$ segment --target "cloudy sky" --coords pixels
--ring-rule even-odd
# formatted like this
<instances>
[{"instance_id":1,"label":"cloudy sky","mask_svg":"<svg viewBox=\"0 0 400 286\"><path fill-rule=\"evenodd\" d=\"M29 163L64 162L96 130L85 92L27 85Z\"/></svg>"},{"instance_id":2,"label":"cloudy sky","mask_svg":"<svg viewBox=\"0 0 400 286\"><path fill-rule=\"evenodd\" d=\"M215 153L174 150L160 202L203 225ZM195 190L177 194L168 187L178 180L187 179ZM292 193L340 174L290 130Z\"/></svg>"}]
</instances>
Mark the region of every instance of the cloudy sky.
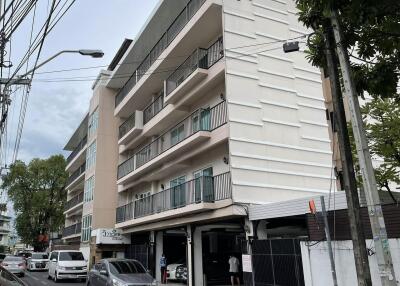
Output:
<instances>
[{"instance_id":1,"label":"cloudy sky","mask_svg":"<svg viewBox=\"0 0 400 286\"><path fill-rule=\"evenodd\" d=\"M79 77L95 77L101 68L89 68L95 66L108 65L125 38L134 39L159 0L77 0L70 10L46 39L41 58L43 60L64 49L102 49L106 55L101 59L95 59L74 54L61 56L39 70L32 85L18 158L27 161L35 157L44 158L54 154L63 152L62 148L82 119L88 107L91 90L92 81L53 82L51 83L42 81L53 78L60 79ZM13 35L12 44L12 60L17 64L21 55L26 52L29 41L29 34L32 22L29 16L17 33ZM7 162L10 162L14 146L15 132L17 125L19 113L21 94L17 93L13 96L9 114ZM40 4L37 8L35 24L37 30L45 20L48 0L39 0ZM62 69L73 69L76 68L85 68L85 69L66 72L53 72Z\"/></svg>"}]
</instances>

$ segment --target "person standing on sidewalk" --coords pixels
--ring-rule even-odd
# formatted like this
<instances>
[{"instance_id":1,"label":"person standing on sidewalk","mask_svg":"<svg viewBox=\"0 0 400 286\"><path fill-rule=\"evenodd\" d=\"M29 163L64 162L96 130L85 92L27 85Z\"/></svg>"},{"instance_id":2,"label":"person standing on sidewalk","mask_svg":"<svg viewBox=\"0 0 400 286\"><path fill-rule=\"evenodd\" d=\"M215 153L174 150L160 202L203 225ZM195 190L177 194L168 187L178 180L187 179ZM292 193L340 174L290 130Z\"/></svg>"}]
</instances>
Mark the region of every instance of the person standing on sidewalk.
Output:
<instances>
[{"instance_id":1,"label":"person standing on sidewalk","mask_svg":"<svg viewBox=\"0 0 400 286\"><path fill-rule=\"evenodd\" d=\"M165 284L167 279L166 274L167 260L164 253L163 253L160 259L161 278L161 283L164 284Z\"/></svg>"},{"instance_id":2,"label":"person standing on sidewalk","mask_svg":"<svg viewBox=\"0 0 400 286\"><path fill-rule=\"evenodd\" d=\"M228 262L229 264L229 271L231 279L231 285L234 286L236 281L238 284L240 286L239 267L239 263L240 265L239 259L232 255L231 255Z\"/></svg>"}]
</instances>

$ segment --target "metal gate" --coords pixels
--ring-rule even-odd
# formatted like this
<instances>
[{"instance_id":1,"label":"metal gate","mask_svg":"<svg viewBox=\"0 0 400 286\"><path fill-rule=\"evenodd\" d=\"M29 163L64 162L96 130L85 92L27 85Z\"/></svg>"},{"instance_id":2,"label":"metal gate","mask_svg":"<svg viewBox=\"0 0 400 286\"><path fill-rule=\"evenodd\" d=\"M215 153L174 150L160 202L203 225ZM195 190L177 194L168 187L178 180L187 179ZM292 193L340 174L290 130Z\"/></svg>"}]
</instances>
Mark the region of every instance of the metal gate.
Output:
<instances>
[{"instance_id":1,"label":"metal gate","mask_svg":"<svg viewBox=\"0 0 400 286\"><path fill-rule=\"evenodd\" d=\"M269 239L267 240L254 240L251 244L252 262L253 276L249 275L244 279L246 285L263 286L304 286L304 280L302 262L301 256L300 243L298 239Z\"/></svg>"},{"instance_id":2,"label":"metal gate","mask_svg":"<svg viewBox=\"0 0 400 286\"><path fill-rule=\"evenodd\" d=\"M149 267L148 249L148 245L146 244L130 244L132 245L127 245L125 249L125 258L131 259L135 259L141 262L146 269L150 268Z\"/></svg>"}]
</instances>

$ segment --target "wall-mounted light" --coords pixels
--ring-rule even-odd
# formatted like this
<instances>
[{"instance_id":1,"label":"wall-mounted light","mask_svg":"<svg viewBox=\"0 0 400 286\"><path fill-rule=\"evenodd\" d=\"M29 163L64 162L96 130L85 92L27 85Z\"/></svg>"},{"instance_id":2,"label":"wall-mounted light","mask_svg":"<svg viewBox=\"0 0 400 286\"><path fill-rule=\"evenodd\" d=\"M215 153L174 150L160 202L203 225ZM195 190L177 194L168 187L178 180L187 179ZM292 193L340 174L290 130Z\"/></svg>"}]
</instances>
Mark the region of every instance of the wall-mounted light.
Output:
<instances>
[{"instance_id":1,"label":"wall-mounted light","mask_svg":"<svg viewBox=\"0 0 400 286\"><path fill-rule=\"evenodd\" d=\"M224 163L227 164L229 163L229 159L226 157L224 157L223 160Z\"/></svg>"},{"instance_id":2,"label":"wall-mounted light","mask_svg":"<svg viewBox=\"0 0 400 286\"><path fill-rule=\"evenodd\" d=\"M220 95L221 100L225 100L224 94L222 92Z\"/></svg>"}]
</instances>

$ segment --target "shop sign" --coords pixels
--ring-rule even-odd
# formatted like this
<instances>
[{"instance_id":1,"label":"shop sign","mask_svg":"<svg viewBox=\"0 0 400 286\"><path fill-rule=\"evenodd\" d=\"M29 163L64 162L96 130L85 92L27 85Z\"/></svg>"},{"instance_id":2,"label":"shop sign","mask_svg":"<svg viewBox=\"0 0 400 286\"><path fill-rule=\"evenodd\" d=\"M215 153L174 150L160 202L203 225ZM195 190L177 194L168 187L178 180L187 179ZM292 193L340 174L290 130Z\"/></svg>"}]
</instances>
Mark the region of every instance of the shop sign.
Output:
<instances>
[{"instance_id":1,"label":"shop sign","mask_svg":"<svg viewBox=\"0 0 400 286\"><path fill-rule=\"evenodd\" d=\"M242 266L243 272L252 272L252 264L251 255L243 254L242 257Z\"/></svg>"},{"instance_id":2,"label":"shop sign","mask_svg":"<svg viewBox=\"0 0 400 286\"><path fill-rule=\"evenodd\" d=\"M130 237L122 234L119 230L113 229L96 229L98 230L94 230L96 238L96 244L130 244Z\"/></svg>"}]
</instances>

